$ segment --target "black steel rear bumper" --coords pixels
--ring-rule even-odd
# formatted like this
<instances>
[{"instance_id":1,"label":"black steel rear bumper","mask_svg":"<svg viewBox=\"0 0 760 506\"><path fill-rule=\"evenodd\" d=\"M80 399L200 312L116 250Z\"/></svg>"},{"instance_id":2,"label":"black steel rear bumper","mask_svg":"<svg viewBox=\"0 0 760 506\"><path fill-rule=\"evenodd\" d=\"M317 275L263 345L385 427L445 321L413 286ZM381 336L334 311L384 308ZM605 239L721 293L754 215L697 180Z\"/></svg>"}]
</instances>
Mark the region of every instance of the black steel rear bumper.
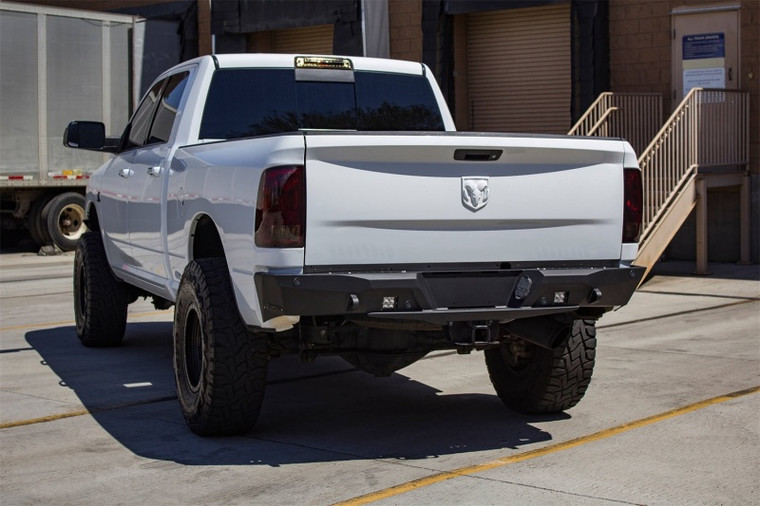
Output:
<instances>
[{"instance_id":1,"label":"black steel rear bumper","mask_svg":"<svg viewBox=\"0 0 760 506\"><path fill-rule=\"evenodd\" d=\"M573 312L585 309L598 312L627 303L644 275L645 268L626 267L490 270L486 271L395 272L353 272L288 275L257 273L255 279L264 321L283 315L318 316L339 315L422 321L442 325L452 321L466 321L485 320L506 321L549 314Z\"/></svg>"}]
</instances>

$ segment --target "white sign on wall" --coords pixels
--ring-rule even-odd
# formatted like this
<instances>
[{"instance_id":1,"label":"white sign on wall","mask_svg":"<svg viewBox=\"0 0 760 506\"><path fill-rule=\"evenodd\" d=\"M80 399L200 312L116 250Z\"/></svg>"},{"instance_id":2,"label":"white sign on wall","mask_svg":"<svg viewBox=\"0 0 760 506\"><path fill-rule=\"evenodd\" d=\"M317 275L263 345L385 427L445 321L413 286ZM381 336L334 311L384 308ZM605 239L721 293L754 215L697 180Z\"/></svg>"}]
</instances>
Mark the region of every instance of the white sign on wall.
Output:
<instances>
[{"instance_id":1,"label":"white sign on wall","mask_svg":"<svg viewBox=\"0 0 760 506\"><path fill-rule=\"evenodd\" d=\"M708 88L716 88L725 89L725 70L722 66L718 68L690 69L684 69L683 74L683 80L684 96L688 93L690 89L695 87Z\"/></svg>"},{"instance_id":2,"label":"white sign on wall","mask_svg":"<svg viewBox=\"0 0 760 506\"><path fill-rule=\"evenodd\" d=\"M726 84L725 73L725 33L709 33L707 34L692 34L683 36L682 43L683 75L683 93L684 97L693 87L724 89Z\"/></svg>"}]
</instances>

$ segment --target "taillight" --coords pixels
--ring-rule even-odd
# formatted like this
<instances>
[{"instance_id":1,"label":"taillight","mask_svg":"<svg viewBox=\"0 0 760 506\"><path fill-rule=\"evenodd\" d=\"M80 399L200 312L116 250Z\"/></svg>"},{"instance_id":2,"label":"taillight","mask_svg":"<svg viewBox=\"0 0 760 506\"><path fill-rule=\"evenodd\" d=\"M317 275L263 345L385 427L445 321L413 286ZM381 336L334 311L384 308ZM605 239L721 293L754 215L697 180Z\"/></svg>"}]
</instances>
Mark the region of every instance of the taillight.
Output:
<instances>
[{"instance_id":1,"label":"taillight","mask_svg":"<svg viewBox=\"0 0 760 506\"><path fill-rule=\"evenodd\" d=\"M255 244L260 247L303 247L305 240L305 171L303 166L281 166L267 169L263 173L260 181L257 202L255 230Z\"/></svg>"},{"instance_id":2,"label":"taillight","mask_svg":"<svg viewBox=\"0 0 760 506\"><path fill-rule=\"evenodd\" d=\"M641 228L643 209L643 195L641 173L640 169L624 169L624 197L623 226L622 243L633 243L638 241Z\"/></svg>"}]
</instances>

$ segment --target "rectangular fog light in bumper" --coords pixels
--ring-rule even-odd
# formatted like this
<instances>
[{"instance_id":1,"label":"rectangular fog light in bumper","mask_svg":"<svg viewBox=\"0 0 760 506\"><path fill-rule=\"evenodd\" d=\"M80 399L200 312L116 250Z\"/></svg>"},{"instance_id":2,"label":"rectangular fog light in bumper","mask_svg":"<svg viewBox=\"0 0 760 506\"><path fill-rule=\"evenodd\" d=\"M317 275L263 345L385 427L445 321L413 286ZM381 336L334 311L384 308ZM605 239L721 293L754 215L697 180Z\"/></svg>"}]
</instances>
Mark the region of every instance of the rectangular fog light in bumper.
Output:
<instances>
[{"instance_id":1,"label":"rectangular fog light in bumper","mask_svg":"<svg viewBox=\"0 0 760 506\"><path fill-rule=\"evenodd\" d=\"M397 297L393 296L386 296L388 297L383 297L382 304L382 310L392 310L396 309L397 305Z\"/></svg>"}]
</instances>

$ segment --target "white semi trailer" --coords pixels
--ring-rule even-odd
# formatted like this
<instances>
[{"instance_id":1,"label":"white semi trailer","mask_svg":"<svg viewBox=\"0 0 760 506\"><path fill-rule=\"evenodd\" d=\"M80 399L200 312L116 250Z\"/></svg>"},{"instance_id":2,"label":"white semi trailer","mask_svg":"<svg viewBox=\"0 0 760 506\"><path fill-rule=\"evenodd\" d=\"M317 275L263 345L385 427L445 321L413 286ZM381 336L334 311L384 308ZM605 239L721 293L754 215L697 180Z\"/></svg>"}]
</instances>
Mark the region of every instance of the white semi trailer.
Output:
<instances>
[{"instance_id":1,"label":"white semi trailer","mask_svg":"<svg viewBox=\"0 0 760 506\"><path fill-rule=\"evenodd\" d=\"M54 244L59 250L73 250L84 230L84 191L90 174L111 155L67 149L62 145L61 136L71 117L84 115L105 122L114 132L127 122L132 110L133 98L141 93L135 69L139 68L144 29L141 19L133 16L37 6L0 1L0 200L0 225L3 234L11 235L25 227L39 246Z\"/></svg>"}]
</instances>

